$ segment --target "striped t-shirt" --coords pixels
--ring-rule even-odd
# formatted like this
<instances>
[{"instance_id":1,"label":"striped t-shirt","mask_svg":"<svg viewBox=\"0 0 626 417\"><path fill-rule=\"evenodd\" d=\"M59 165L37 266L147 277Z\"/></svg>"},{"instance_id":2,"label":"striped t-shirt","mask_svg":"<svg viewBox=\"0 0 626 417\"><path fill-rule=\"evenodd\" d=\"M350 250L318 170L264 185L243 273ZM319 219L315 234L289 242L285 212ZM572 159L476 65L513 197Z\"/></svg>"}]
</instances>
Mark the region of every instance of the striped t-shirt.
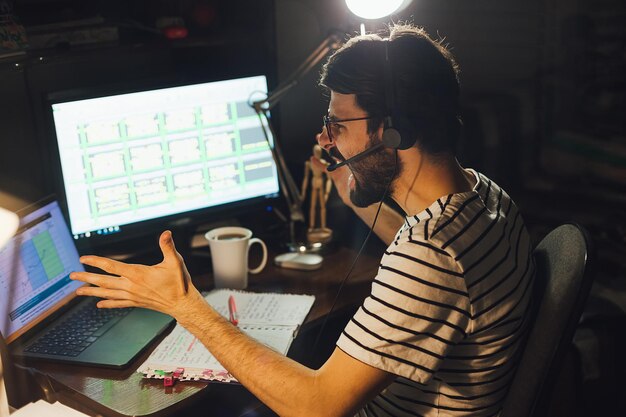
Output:
<instances>
[{"instance_id":1,"label":"striped t-shirt","mask_svg":"<svg viewBox=\"0 0 626 417\"><path fill-rule=\"evenodd\" d=\"M515 371L529 316L534 268L529 237L517 207L504 191L484 175L471 171L477 180L472 191L441 197L421 213L407 218L383 257L369 296L348 324L336 345L351 356L365 363L397 375L395 381L359 412L358 416L493 416L498 414Z\"/></svg>"}]
</instances>

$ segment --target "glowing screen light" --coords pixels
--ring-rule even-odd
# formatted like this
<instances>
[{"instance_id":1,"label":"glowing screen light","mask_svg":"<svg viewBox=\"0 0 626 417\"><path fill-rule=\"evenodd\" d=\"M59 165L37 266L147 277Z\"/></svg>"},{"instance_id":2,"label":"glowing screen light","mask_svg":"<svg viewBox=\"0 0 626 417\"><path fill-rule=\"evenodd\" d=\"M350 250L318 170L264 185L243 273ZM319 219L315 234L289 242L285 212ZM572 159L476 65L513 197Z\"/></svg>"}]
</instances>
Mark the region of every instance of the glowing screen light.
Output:
<instances>
[{"instance_id":1,"label":"glowing screen light","mask_svg":"<svg viewBox=\"0 0 626 417\"><path fill-rule=\"evenodd\" d=\"M397 12L406 6L411 1L409 0L346 0L346 4L350 11L359 17L366 19L377 19L385 17Z\"/></svg>"}]
</instances>

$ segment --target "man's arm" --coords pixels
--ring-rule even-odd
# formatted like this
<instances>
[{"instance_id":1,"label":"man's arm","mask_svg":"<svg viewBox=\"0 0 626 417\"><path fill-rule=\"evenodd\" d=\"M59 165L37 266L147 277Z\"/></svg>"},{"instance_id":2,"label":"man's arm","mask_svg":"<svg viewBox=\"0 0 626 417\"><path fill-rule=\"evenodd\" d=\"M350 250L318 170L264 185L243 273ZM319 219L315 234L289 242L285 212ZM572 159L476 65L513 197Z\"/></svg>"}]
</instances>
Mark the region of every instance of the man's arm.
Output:
<instances>
[{"instance_id":1,"label":"man's arm","mask_svg":"<svg viewBox=\"0 0 626 417\"><path fill-rule=\"evenodd\" d=\"M392 381L393 375L365 364L353 358L337 348L326 363L318 370L312 370L254 341L233 326L202 300L198 302L179 319L179 323L200 339L224 367L230 371L242 384L269 407L281 416L353 416L357 409L379 392Z\"/></svg>"},{"instance_id":2,"label":"man's arm","mask_svg":"<svg viewBox=\"0 0 626 417\"><path fill-rule=\"evenodd\" d=\"M342 201L355 212L369 228L373 223L379 204L377 203L364 208L360 208L353 205L349 198L348 179L350 172L349 168L345 166L327 174L332 180ZM383 203L373 232L387 245L391 244L404 219L401 215L387 205ZM325 167L320 161L315 158L311 158L311 163L325 169Z\"/></svg>"},{"instance_id":3,"label":"man's arm","mask_svg":"<svg viewBox=\"0 0 626 417\"><path fill-rule=\"evenodd\" d=\"M141 307L153 309L172 316L202 342L223 366L259 399L281 416L349 416L379 392L393 380L394 375L365 364L337 349L320 369L312 370L270 349L247 336L211 308L193 285L181 256L176 252L170 232L164 232L159 241L164 257L163 262L153 266L133 265L93 256L82 257L81 262L98 268L117 276L112 276L83 272L72 272L71 278L91 283L98 287L84 287L77 290L78 295L90 295L107 299L98 303L99 308Z\"/></svg>"}]
</instances>

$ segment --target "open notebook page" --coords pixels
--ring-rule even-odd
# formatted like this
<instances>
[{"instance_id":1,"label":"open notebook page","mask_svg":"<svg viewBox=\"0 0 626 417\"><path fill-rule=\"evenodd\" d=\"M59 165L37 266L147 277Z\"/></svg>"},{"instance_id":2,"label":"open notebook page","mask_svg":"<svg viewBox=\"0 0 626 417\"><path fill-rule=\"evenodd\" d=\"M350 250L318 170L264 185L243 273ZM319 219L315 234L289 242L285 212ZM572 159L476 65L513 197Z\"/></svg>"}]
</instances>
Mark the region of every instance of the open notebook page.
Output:
<instances>
[{"instance_id":1,"label":"open notebook page","mask_svg":"<svg viewBox=\"0 0 626 417\"><path fill-rule=\"evenodd\" d=\"M261 294L227 290L216 290L206 296L207 301L223 316L228 317L227 301L230 295L235 296L239 317L239 328L251 337L282 354L286 354L295 336L298 327L304 320L314 301L314 296L282 294ZM138 371L149 377L160 377L157 371L170 372L179 367L186 369L182 379L217 379L227 382L235 380L202 344L199 340L178 324L173 330L158 346Z\"/></svg>"}]
</instances>

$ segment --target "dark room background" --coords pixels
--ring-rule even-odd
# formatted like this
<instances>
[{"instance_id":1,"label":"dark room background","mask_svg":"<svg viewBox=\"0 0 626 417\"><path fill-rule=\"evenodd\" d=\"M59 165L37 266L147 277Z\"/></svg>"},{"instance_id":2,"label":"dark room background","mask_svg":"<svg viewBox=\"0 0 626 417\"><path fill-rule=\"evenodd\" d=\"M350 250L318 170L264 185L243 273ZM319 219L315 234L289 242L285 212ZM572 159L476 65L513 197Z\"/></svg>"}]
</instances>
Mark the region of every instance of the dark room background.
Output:
<instances>
[{"instance_id":1,"label":"dark room background","mask_svg":"<svg viewBox=\"0 0 626 417\"><path fill-rule=\"evenodd\" d=\"M626 3L622 0L414 0L394 21L411 21L448 45L460 64L464 131L458 154L462 164L480 170L505 187L521 208L535 242L558 224L576 220L592 233L599 253L597 277L572 351L563 415L598 415L613 409L626 392L626 365L623 353L626 349L626 80ZM0 0L0 26L10 21L24 27L28 46L0 50L0 205L14 210L55 191L45 107L47 94L58 91L163 80L167 82L204 81L257 73L268 74L271 88L286 78L332 30L355 34L360 23L340 0L185 0L173 1L127 0ZM290 169L298 185L328 103L317 86L319 67L307 74L276 108L279 136ZM329 203L329 223L345 240L352 230L359 236L366 230L335 196ZM168 39L156 26L170 23L182 21L189 34L183 39ZM383 30L384 22L365 22L367 31Z\"/></svg>"}]
</instances>

